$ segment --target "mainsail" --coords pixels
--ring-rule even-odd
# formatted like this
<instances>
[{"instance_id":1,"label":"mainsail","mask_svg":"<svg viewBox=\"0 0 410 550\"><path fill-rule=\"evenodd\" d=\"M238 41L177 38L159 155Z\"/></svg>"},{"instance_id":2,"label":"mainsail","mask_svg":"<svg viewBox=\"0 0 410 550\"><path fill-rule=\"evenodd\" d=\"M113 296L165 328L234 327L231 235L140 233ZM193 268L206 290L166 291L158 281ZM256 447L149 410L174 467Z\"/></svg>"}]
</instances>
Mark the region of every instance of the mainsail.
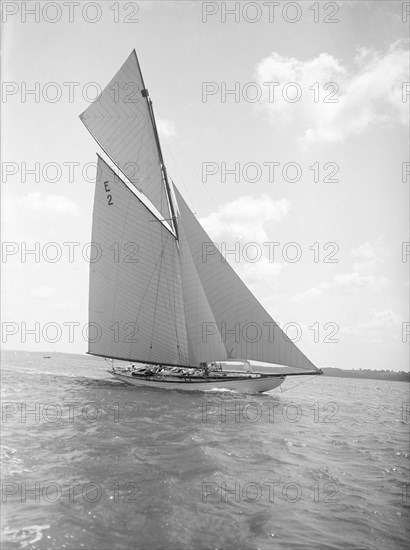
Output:
<instances>
[{"instance_id":1,"label":"mainsail","mask_svg":"<svg viewBox=\"0 0 410 550\"><path fill-rule=\"evenodd\" d=\"M204 255L204 247L212 242L187 205L175 186L173 194L166 174L151 104L144 86L135 50L97 100L80 116L96 140L131 183L117 174L99 157L95 195L92 239L101 253L96 261L91 262L90 277L89 320L95 334L89 336L89 352L96 355L141 362L184 365L197 365L203 361L223 361L227 359L252 360L311 370L316 368L279 327L216 249L210 254ZM136 102L128 103L124 94L128 82L137 82ZM140 169L138 183L127 170L127 163L137 163ZM142 201L133 186L141 190L158 212ZM118 85L121 101L113 101L111 87ZM163 222L172 217L172 229Z\"/></svg>"},{"instance_id":2,"label":"mainsail","mask_svg":"<svg viewBox=\"0 0 410 550\"><path fill-rule=\"evenodd\" d=\"M98 179L96 183L93 217L92 241L97 249L96 258L90 264L90 281L89 314L90 326L89 353L126 360L138 360L156 363L179 364L188 364L187 335L182 294L180 262L176 239L173 235L117 176L100 157L98 163Z\"/></svg>"}]
</instances>

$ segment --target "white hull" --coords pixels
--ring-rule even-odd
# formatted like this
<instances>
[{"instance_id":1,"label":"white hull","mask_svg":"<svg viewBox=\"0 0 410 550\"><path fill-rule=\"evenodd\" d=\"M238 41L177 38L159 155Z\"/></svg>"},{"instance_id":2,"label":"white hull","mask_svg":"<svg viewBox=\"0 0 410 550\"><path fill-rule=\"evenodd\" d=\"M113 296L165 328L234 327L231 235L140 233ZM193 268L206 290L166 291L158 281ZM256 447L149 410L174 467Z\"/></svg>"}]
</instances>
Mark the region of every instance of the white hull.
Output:
<instances>
[{"instance_id":1,"label":"white hull","mask_svg":"<svg viewBox=\"0 0 410 550\"><path fill-rule=\"evenodd\" d=\"M125 374L121 374L111 371L107 371L116 378L130 385L145 387L152 387L170 390L197 391L203 391L217 389L227 389L236 391L242 393L259 393L269 391L278 387L284 382L286 376L270 376L266 375L259 377L237 379L231 379L227 378L221 379L211 379L207 381L201 381L189 378L172 381L149 379L150 378L135 377Z\"/></svg>"}]
</instances>

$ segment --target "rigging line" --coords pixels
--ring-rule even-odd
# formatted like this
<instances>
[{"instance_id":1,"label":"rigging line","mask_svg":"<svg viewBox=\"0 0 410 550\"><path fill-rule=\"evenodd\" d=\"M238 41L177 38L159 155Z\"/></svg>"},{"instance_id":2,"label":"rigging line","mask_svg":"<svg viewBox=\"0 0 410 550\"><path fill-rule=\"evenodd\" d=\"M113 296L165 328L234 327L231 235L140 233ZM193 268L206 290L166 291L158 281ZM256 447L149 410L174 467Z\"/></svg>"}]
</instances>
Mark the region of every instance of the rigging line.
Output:
<instances>
[{"instance_id":1,"label":"rigging line","mask_svg":"<svg viewBox=\"0 0 410 550\"><path fill-rule=\"evenodd\" d=\"M150 351L152 348L155 320L157 307L160 277L165 275L165 282L168 292L169 301L168 304L171 307L166 307L166 312L169 318L171 327L173 327L177 345L178 354L181 364L181 352L179 342L177 322L176 301L177 287L176 289L177 280L175 254L175 247L172 245L172 263L174 270L174 276L173 280L174 284L172 287L173 303L171 303L170 283L168 270L162 271L163 263L167 261L166 257L162 258L159 268L158 282L157 289L157 294L155 302L154 317L151 339ZM165 234L166 241L164 244L164 250L169 235ZM164 236L163 231L161 236Z\"/></svg>"},{"instance_id":2,"label":"rigging line","mask_svg":"<svg viewBox=\"0 0 410 550\"><path fill-rule=\"evenodd\" d=\"M181 301L178 305L182 310L184 318L185 334L186 346L188 346L188 337L186 331L186 326L185 311L183 301L183 293L181 267L180 268L180 278L178 278L177 267L182 265L180 263L179 248L175 247L173 251L174 257L174 262L173 266L174 270L174 278L175 284L180 284L181 292L182 304ZM178 354L180 363L187 362L187 356L184 356L184 360L181 359L181 354L180 339L178 330L178 326L176 322L176 302L177 294L178 293L174 292L173 299L173 308L175 320L175 332L177 344Z\"/></svg>"},{"instance_id":3,"label":"rigging line","mask_svg":"<svg viewBox=\"0 0 410 550\"><path fill-rule=\"evenodd\" d=\"M278 296L278 293L275 293L276 310L280 309L271 315L272 307L268 308L263 306L267 313L274 321L282 333L296 349L306 357L308 361L316 367L317 362L315 359L315 354L311 345L306 337L302 335L300 341L306 350L305 354L295 342L299 342L299 339L295 341L290 338L283 330L280 325L284 325L283 318L284 317L289 319L289 315L287 309L283 304ZM261 285L266 293L266 297L272 296L272 284L269 285L266 274L263 271L258 273L259 277L258 280L262 283ZM274 316L276 319L278 313L281 314L282 319L280 323L274 320ZM255 291L252 292L259 303L260 300ZM228 225L232 232L231 224ZM309 357L314 359L312 361Z\"/></svg>"},{"instance_id":4,"label":"rigging line","mask_svg":"<svg viewBox=\"0 0 410 550\"><path fill-rule=\"evenodd\" d=\"M117 289L119 288L118 281L120 270L120 262L118 262L116 271L115 280L112 314L113 323L115 326L116 320L115 316L117 301ZM127 208L125 213L121 236L121 246L119 249L119 253L121 253L124 235L130 207L132 198L129 194L127 204ZM114 342L114 338L111 346L111 350L113 350Z\"/></svg>"},{"instance_id":5,"label":"rigging line","mask_svg":"<svg viewBox=\"0 0 410 550\"><path fill-rule=\"evenodd\" d=\"M163 180L165 188L167 200L168 200L170 213L173 220L172 226L175 232L176 238L178 241L178 226L176 214L173 203L171 195L170 185L168 179L168 175L163 156L157 127L153 107L153 103L148 93L147 89L143 90L146 94L147 104L152 123L152 126L157 147L160 163L161 171L163 176Z\"/></svg>"},{"instance_id":6,"label":"rigging line","mask_svg":"<svg viewBox=\"0 0 410 550\"><path fill-rule=\"evenodd\" d=\"M217 328L217 334L214 335L219 337L222 345L228 357L228 352L226 344L223 339L221 334L221 330L217 323L215 314L208 297L199 272L193 256L193 252L189 241L187 238L187 233L188 232L184 231L184 236L185 247L187 251L187 256L191 259L192 269L193 269L203 293L214 323ZM188 216L192 216L193 223L199 225L204 232L202 227L191 210L187 207L189 212ZM184 230L184 226L183 222L184 218L181 211L181 219L182 229Z\"/></svg>"},{"instance_id":7,"label":"rigging line","mask_svg":"<svg viewBox=\"0 0 410 550\"><path fill-rule=\"evenodd\" d=\"M147 293L149 288L150 288L151 281L154 275L157 268L158 263L161 257L161 255L160 255L157 260L155 264L151 274L146 288L141 300L140 306L139 306L134 325L136 326L141 310L143 304ZM161 252L165 249L165 246L167 242L169 232L167 232L166 239ZM130 342L130 346L129 348L130 352L129 354L131 355L132 346L133 342Z\"/></svg>"},{"instance_id":8,"label":"rigging line","mask_svg":"<svg viewBox=\"0 0 410 550\"><path fill-rule=\"evenodd\" d=\"M166 242L165 240L160 256L161 261L158 269L158 273L157 284L155 302L154 307L154 311L152 327L151 335L150 350L149 354L151 354L154 333L155 327L155 322L158 302L159 288L161 276L162 267L164 259L164 253Z\"/></svg>"},{"instance_id":9,"label":"rigging line","mask_svg":"<svg viewBox=\"0 0 410 550\"><path fill-rule=\"evenodd\" d=\"M198 181L200 182L201 186L206 192L208 196L216 207L217 211L219 209L219 205L215 202L212 196L205 185L197 172L195 167L192 163L189 158L184 151L179 141L175 135L172 139L173 140L191 167ZM265 275L262 274L261 278L265 292L266 291L270 296L271 290ZM306 337L303 341L304 347L307 348L309 355L314 357L311 347L307 344ZM228 223L228 227L233 237L236 233L232 225L232 223ZM168 147L171 155L179 172L178 164L175 161L175 156L173 155L171 147ZM284 307L280 304L280 308L286 317L286 312ZM301 351L292 340L290 340L300 352ZM259 301L256 295L256 293L252 292L257 300ZM159 120L164 120L159 115L158 116ZM181 181L184 182L184 181L181 175ZM266 312L272 317L269 311ZM242 277L239 278L243 281ZM190 195L188 191L188 196ZM192 205L193 203L191 198Z\"/></svg>"},{"instance_id":10,"label":"rigging line","mask_svg":"<svg viewBox=\"0 0 410 550\"><path fill-rule=\"evenodd\" d=\"M152 157L149 151L149 146L152 145L155 147L155 142L151 133L151 123L150 119L146 119L144 124L141 129L141 144L137 153L136 158L141 160L141 166L144 170L146 182L147 190L144 194L153 202L150 198L153 196L153 190L156 191L155 183L157 176L160 176L162 186L162 179L158 154L156 161L157 161L158 173L154 173L154 177L150 174L153 163L152 161ZM163 201L163 194L160 193L159 205L156 207L162 215ZM143 159L140 152L144 149L145 155Z\"/></svg>"},{"instance_id":11,"label":"rigging line","mask_svg":"<svg viewBox=\"0 0 410 550\"><path fill-rule=\"evenodd\" d=\"M176 301L178 280L177 280L175 256L176 250L175 246L172 246L172 256L174 271L174 279L170 282L174 282L172 289L171 289L169 279L169 274L167 270L163 273L167 287L169 299L170 300L168 304L170 307L166 307L166 312L169 319L170 325L174 330L175 337L177 342L178 355L181 356L179 345L179 341L177 323ZM167 240L170 233L168 231L165 235L162 231L161 235L162 237L162 242L163 242L164 235ZM170 288L173 294L173 304L171 303L171 299ZM152 235L150 232L151 244L152 248ZM155 220L147 220L150 221L157 221Z\"/></svg>"},{"instance_id":12,"label":"rigging line","mask_svg":"<svg viewBox=\"0 0 410 550\"><path fill-rule=\"evenodd\" d=\"M166 196L166 190L164 184L159 153L156 146L155 137L152 131L152 122L150 118L149 121L147 119L145 129L144 127L145 134L143 142L148 142L149 140L155 149L156 153L154 160L149 153L148 147L146 150L146 157L145 161L146 165L146 173L149 174L149 168L154 164L158 171L158 175L156 172L154 175L156 180L156 176L159 175L160 179L161 189L159 195L159 211L162 213L170 210ZM155 182L153 176L147 176L148 185L151 197L153 187L155 191ZM164 197L166 204L164 207ZM165 218L163 221L167 221Z\"/></svg>"},{"instance_id":13,"label":"rigging line","mask_svg":"<svg viewBox=\"0 0 410 550\"><path fill-rule=\"evenodd\" d=\"M195 167L192 163L189 158L184 151L179 141L175 135L172 139L173 140L186 160L188 162L192 169L196 178L200 184L200 187L203 188L213 204L215 205L217 212L219 209L219 205L215 201L205 185L197 172ZM262 281L265 291L268 291L268 295L270 295L271 290L268 286L267 282L264 275L262 275ZM289 338L291 344L305 357L306 357L308 361L312 363L307 357L304 352L300 350L298 346ZM304 338L303 344L307 349L310 356L315 355L312 352L312 350ZM179 172L178 163L175 162L175 157L172 151L171 147L167 147L170 153ZM232 228L232 223L228 223L228 226L233 236L235 235L235 231L233 227ZM159 120L163 120L159 114L157 109L157 115ZM259 301L254 292L252 292L256 300ZM184 180L181 175L181 182L184 183ZM272 318L272 315L267 311L268 315ZM240 277L241 281L244 282L242 277ZM282 305L281 310L285 309ZM186 193L190 196L189 192ZM210 240L213 242L213 239ZM280 330L280 326L278 325Z\"/></svg>"},{"instance_id":14,"label":"rigging line","mask_svg":"<svg viewBox=\"0 0 410 550\"><path fill-rule=\"evenodd\" d=\"M147 100L144 104L147 108L152 132L156 146L156 151L159 162L159 165L165 193L168 205L168 209L173 219L172 227L175 233L176 239L178 239L178 230L174 208L170 195L168 178L166 168L164 162L155 116L153 108L153 103L145 84L138 58L135 49L133 51L137 63L142 85L141 94ZM160 202L162 207L163 203L161 194Z\"/></svg>"},{"instance_id":15,"label":"rigging line","mask_svg":"<svg viewBox=\"0 0 410 550\"><path fill-rule=\"evenodd\" d=\"M177 297L177 288L178 282L180 282L181 288L181 293L183 294L182 284L182 280L178 279L177 267L176 254L178 254L178 250L177 247L173 247L172 253L173 253L172 260L173 258L173 279L171 280L174 284L172 290L172 298L170 292L170 280L167 272L165 272L165 277L168 291L169 303L171 307L171 313L175 335L180 363L182 363L181 358L180 340L179 338L177 320L177 310L176 312L177 305L176 301ZM179 302L178 307L182 306ZM177 256L178 262L179 260L179 256ZM171 298L172 300L173 303L171 303Z\"/></svg>"},{"instance_id":16,"label":"rigging line","mask_svg":"<svg viewBox=\"0 0 410 550\"><path fill-rule=\"evenodd\" d=\"M260 280L264 289L267 294L267 296L271 296L272 290L270 284L269 286L264 271L260 275L258 280ZM307 358L310 363L312 363L305 353L301 350L299 348L294 341L287 336L287 334L283 333L288 339L291 344ZM314 354L305 337L302 341L304 346L308 350L309 356L314 357ZM231 234L233 238L237 235L232 222L227 222L227 225ZM257 293L253 290L250 289L254 297L260 305L262 305ZM287 312L285 307L280 303L279 306L283 315L286 316ZM237 274L243 283L246 284L244 275ZM229 265L233 268L228 259L219 251L222 256ZM277 315L271 315L268 309L262 306L271 318L272 318ZM279 324L275 321L273 322L278 326L279 330L283 332ZM241 242L243 237L239 236L239 242ZM212 238L211 237L211 241L214 242ZM313 364L317 363L315 360ZM220 208L217 204L218 209ZM218 244L216 243L218 249Z\"/></svg>"},{"instance_id":17,"label":"rigging line","mask_svg":"<svg viewBox=\"0 0 410 550\"><path fill-rule=\"evenodd\" d=\"M192 199L191 194L189 191L189 186L186 185L180 169L176 157L173 152L169 144L167 142L167 148L168 154L172 159L178 175L179 181L181 181L182 185L183 185L184 191L188 197L191 203L193 202ZM159 120L163 120L161 119L159 118Z\"/></svg>"},{"instance_id":18,"label":"rigging line","mask_svg":"<svg viewBox=\"0 0 410 550\"><path fill-rule=\"evenodd\" d=\"M204 190L210 200L217 209L219 208L218 204L208 190L198 173L197 170L186 153L182 147L179 140L176 136L172 136L172 141L174 141L177 146L184 157L190 166L193 172L195 177L199 183L201 188ZM189 187L185 183L179 168L178 164L170 146L168 146L168 150L174 161L174 163L180 175L181 181L183 183L187 196L190 198L191 204L194 204L191 197L189 191ZM159 120L163 121L164 120L159 114L158 110L156 108L156 112Z\"/></svg>"},{"instance_id":19,"label":"rigging line","mask_svg":"<svg viewBox=\"0 0 410 550\"><path fill-rule=\"evenodd\" d=\"M292 389L313 379L313 378L317 378L317 375L312 375L312 376L294 385L289 388L283 389L281 388L282 393L284 393Z\"/></svg>"},{"instance_id":20,"label":"rigging line","mask_svg":"<svg viewBox=\"0 0 410 550\"><path fill-rule=\"evenodd\" d=\"M101 159L113 173L115 180L113 181L118 181L125 186L144 207L152 214L154 218L159 219L163 216L156 206L146 194L139 190L137 186L132 183L127 176L109 155L100 145L105 155L114 165L110 165L98 152L97 155L98 159ZM163 224L164 227L175 236L171 227L167 224Z\"/></svg>"},{"instance_id":21,"label":"rigging line","mask_svg":"<svg viewBox=\"0 0 410 550\"><path fill-rule=\"evenodd\" d=\"M151 359L151 353L153 341L154 326L155 324L156 308L158 295L157 293L155 304L154 314L152 328L150 347L148 353L148 358ZM154 251L153 232L149 231L148 235L150 240L151 250ZM160 228L161 247L161 251L163 251L166 243L164 243L164 235ZM147 286L147 290L149 288L150 284L157 267L158 260L154 267L154 269ZM154 220L146 220L150 222ZM158 284L159 282L159 275L158 277ZM145 293L143 299L143 301L145 297ZM142 306L142 301L140 306ZM161 252L160 257L161 259Z\"/></svg>"},{"instance_id":22,"label":"rigging line","mask_svg":"<svg viewBox=\"0 0 410 550\"><path fill-rule=\"evenodd\" d=\"M159 288L162 276L164 276L168 292L169 300L168 305L171 307L166 307L166 313L168 314L171 327L173 327L176 340L179 359L181 364L182 364L181 356L180 341L178 333L176 303L177 290L174 286L179 283L176 271L176 262L173 261L174 273L174 277L173 282L176 283L172 286L173 304L171 303L170 282L167 270L163 271L163 264L166 263L167 259L164 255L165 247L168 241L169 233L162 232L162 237L165 237L161 254L161 261L158 270L157 288L154 309L154 313L150 346L150 354L152 348L155 324L159 294ZM172 252L172 260L175 259L175 248L173 245Z\"/></svg>"},{"instance_id":23,"label":"rigging line","mask_svg":"<svg viewBox=\"0 0 410 550\"><path fill-rule=\"evenodd\" d=\"M183 155L191 167L197 179L201 184L201 186L206 192L208 196L216 207L217 211L219 208L218 204L214 200L212 196L204 185L202 180L199 176L194 165L192 163L189 158L185 153L178 139L174 135L173 139ZM262 274L262 281L264 289L270 293L271 291L268 285L264 274ZM230 230L233 237L235 235L235 231L232 225L232 223L228 223L229 230ZM176 165L179 173L178 165L175 161L175 157L172 151L171 146L169 149L170 153ZM309 355L312 355L312 351L309 346L307 346L309 351ZM289 341L297 347L295 343L291 340ZM259 300L253 292L255 298L259 301ZM268 316L272 317L268 310ZM181 175L181 181L184 182L184 181ZM163 119L159 116L160 120ZM243 281L242 277L239 278ZM302 351L301 354L305 355ZM188 191L188 197L190 194ZM211 239L212 243L214 241ZM306 342L303 343L306 345Z\"/></svg>"}]
</instances>

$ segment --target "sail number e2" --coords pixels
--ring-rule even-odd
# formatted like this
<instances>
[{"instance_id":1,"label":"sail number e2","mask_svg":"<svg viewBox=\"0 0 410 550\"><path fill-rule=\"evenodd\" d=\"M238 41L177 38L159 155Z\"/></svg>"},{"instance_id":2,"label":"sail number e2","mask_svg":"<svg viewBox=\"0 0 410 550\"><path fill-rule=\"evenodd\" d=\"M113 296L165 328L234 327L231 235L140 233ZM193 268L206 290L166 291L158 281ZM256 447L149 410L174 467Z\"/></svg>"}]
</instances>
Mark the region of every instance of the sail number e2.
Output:
<instances>
[{"instance_id":1,"label":"sail number e2","mask_svg":"<svg viewBox=\"0 0 410 550\"><path fill-rule=\"evenodd\" d=\"M104 187L107 194L106 196L107 196L108 205L113 205L112 195L110 193L110 188L108 186L109 181L104 181Z\"/></svg>"}]
</instances>

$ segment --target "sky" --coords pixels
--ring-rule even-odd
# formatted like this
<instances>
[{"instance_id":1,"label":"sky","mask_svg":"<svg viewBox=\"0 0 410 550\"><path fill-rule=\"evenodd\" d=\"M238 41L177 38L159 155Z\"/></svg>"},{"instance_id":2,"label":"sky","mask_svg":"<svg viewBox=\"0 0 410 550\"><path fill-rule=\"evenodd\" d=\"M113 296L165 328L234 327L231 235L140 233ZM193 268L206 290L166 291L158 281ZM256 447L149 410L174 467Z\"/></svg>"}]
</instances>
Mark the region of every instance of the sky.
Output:
<instances>
[{"instance_id":1,"label":"sky","mask_svg":"<svg viewBox=\"0 0 410 550\"><path fill-rule=\"evenodd\" d=\"M410 9L408 2L143 2L84 2L2 2L2 347L8 349L85 353L87 349L88 260L94 188L94 166L99 148L78 117L109 81L135 47L147 87L153 100L167 169L205 229L265 308L316 365L344 368L407 370L410 335L408 301L409 140L408 123L410 96L408 61Z\"/></svg>"}]
</instances>

